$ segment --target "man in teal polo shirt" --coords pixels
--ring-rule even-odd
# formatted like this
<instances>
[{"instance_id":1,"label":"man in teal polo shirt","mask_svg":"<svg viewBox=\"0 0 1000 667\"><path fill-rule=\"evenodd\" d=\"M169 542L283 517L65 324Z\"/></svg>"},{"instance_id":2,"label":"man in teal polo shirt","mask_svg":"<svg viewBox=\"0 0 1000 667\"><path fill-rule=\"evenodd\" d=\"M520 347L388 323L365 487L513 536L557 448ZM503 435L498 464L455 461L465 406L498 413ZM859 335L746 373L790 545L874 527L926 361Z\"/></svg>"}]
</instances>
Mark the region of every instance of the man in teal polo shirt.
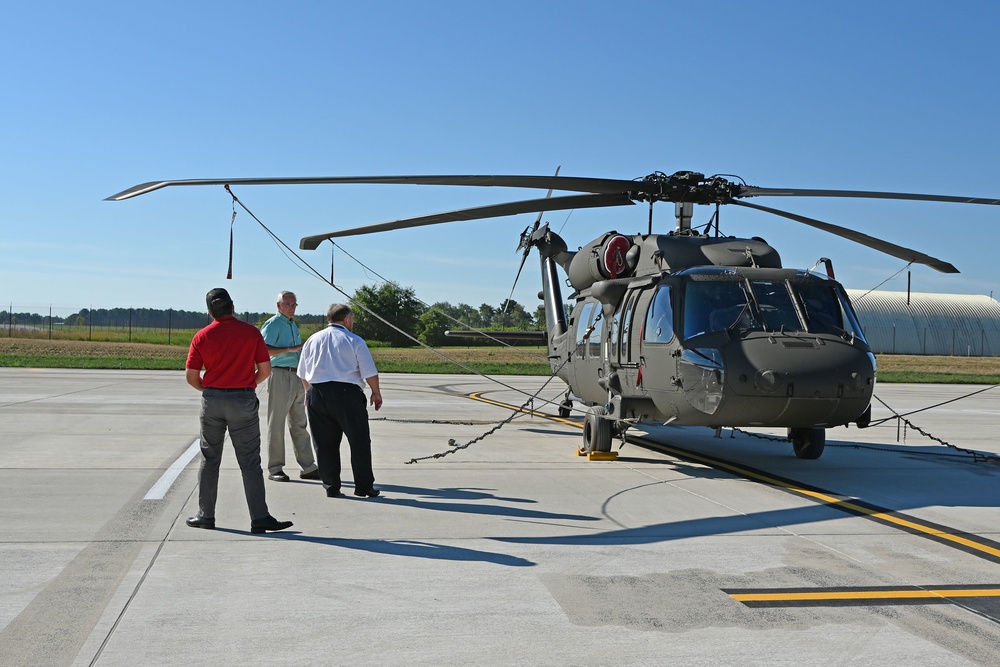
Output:
<instances>
[{"instance_id":1,"label":"man in teal polo shirt","mask_svg":"<svg viewBox=\"0 0 1000 667\"><path fill-rule=\"evenodd\" d=\"M297 325L293 319L297 305L295 293L283 290L277 297L277 314L266 321L260 329L270 357L272 372L268 385L267 424L268 444L268 478L273 481L288 481L289 477L283 470L285 462L285 434L286 422L291 437L296 460L301 468L300 479L320 480L307 427L304 387L296 372L302 346L302 339Z\"/></svg>"}]
</instances>

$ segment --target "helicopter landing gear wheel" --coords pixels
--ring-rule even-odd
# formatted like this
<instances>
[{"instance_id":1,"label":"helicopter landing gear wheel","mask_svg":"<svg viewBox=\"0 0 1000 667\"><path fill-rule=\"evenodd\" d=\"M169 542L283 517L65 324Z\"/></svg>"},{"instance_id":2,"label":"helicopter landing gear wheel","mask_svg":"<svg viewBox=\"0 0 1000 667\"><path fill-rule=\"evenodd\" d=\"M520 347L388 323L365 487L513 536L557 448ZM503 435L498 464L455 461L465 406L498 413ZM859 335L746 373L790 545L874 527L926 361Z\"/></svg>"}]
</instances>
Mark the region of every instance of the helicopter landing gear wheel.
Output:
<instances>
[{"instance_id":1,"label":"helicopter landing gear wheel","mask_svg":"<svg viewBox=\"0 0 1000 667\"><path fill-rule=\"evenodd\" d=\"M790 428L788 431L788 436L791 440L793 445L793 451L798 458L805 459L818 459L823 453L825 446L825 428Z\"/></svg>"},{"instance_id":2,"label":"helicopter landing gear wheel","mask_svg":"<svg viewBox=\"0 0 1000 667\"><path fill-rule=\"evenodd\" d=\"M558 411L558 416L562 418L570 418L573 403L569 399L560 404Z\"/></svg>"},{"instance_id":3,"label":"helicopter landing gear wheel","mask_svg":"<svg viewBox=\"0 0 1000 667\"><path fill-rule=\"evenodd\" d=\"M604 406L598 405L588 409L585 417L583 434L584 442L583 452L611 452L612 432L610 420L607 419L608 411Z\"/></svg>"}]
</instances>

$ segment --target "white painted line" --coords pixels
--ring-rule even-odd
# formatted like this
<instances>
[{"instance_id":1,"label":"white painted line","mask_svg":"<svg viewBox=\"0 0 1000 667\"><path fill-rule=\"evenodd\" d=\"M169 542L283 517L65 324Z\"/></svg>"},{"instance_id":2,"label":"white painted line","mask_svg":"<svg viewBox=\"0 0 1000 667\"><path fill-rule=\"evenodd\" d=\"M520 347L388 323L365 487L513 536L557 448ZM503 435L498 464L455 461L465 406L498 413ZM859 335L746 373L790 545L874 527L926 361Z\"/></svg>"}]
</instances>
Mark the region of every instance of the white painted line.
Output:
<instances>
[{"instance_id":1,"label":"white painted line","mask_svg":"<svg viewBox=\"0 0 1000 667\"><path fill-rule=\"evenodd\" d=\"M152 486L143 499L146 500L159 500L164 499L165 495L179 475L200 451L200 439L196 439L184 453L172 464L168 468L156 483Z\"/></svg>"}]
</instances>

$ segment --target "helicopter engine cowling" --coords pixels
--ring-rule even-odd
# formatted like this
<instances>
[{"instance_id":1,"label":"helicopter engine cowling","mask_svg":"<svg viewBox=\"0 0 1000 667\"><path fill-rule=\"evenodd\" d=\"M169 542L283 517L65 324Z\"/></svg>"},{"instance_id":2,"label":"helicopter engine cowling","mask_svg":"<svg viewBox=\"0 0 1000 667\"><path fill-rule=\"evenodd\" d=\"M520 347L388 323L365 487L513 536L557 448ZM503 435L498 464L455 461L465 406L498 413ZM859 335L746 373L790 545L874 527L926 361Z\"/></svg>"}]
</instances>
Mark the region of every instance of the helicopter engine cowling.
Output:
<instances>
[{"instance_id":1,"label":"helicopter engine cowling","mask_svg":"<svg viewBox=\"0 0 1000 667\"><path fill-rule=\"evenodd\" d=\"M578 291L590 288L595 282L612 279L628 277L632 275L638 262L638 248L630 238L616 232L608 232L597 239L582 247L574 256L567 270L568 277L571 285Z\"/></svg>"}]
</instances>

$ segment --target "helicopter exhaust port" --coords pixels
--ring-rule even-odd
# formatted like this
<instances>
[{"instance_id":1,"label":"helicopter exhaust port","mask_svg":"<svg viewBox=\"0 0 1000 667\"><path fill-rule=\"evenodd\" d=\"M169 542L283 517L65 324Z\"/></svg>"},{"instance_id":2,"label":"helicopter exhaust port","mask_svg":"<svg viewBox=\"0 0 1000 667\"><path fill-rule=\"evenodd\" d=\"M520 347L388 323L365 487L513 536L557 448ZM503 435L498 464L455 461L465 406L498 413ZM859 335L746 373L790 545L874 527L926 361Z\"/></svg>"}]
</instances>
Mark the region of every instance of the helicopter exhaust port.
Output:
<instances>
[{"instance_id":1,"label":"helicopter exhaust port","mask_svg":"<svg viewBox=\"0 0 1000 667\"><path fill-rule=\"evenodd\" d=\"M630 277L638 264L639 248L630 238L616 232L608 232L580 249L572 259L567 270L570 283L578 292L587 289L597 282L612 279Z\"/></svg>"}]
</instances>

